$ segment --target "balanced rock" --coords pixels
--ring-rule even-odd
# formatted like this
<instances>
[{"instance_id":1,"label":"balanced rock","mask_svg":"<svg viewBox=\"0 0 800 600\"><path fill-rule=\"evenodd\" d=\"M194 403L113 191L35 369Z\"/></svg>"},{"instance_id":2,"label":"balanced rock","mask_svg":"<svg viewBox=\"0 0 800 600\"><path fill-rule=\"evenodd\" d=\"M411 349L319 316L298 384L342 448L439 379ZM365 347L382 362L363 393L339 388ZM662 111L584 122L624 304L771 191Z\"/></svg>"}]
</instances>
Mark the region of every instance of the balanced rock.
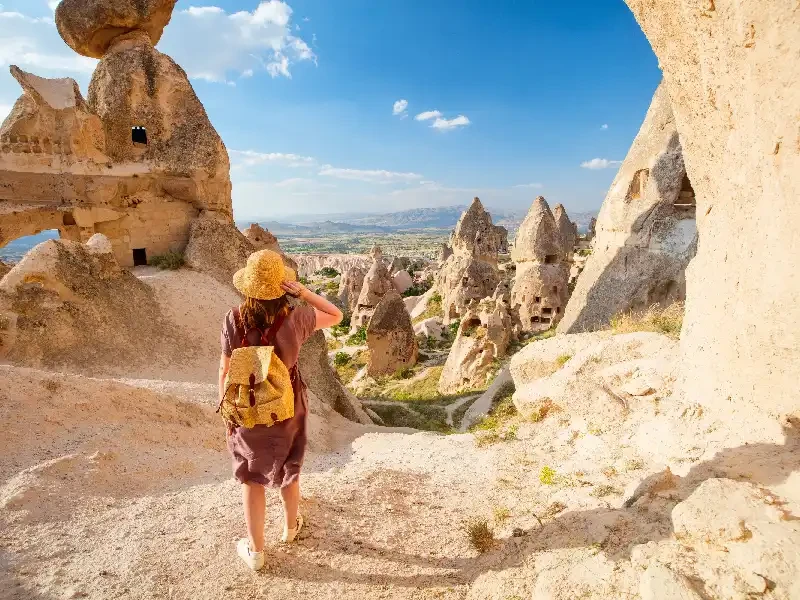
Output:
<instances>
[{"instance_id":1,"label":"balanced rock","mask_svg":"<svg viewBox=\"0 0 800 600\"><path fill-rule=\"evenodd\" d=\"M102 58L113 41L120 36L132 31L139 30L145 32L154 47L160 39L164 29L171 19L172 12L177 0L62 0L55 11L55 19L58 32L67 44L77 53L92 58Z\"/></svg>"},{"instance_id":2,"label":"balanced rock","mask_svg":"<svg viewBox=\"0 0 800 600\"><path fill-rule=\"evenodd\" d=\"M382 255L378 248L378 252L373 252L373 263L369 270L364 278L363 285L358 297L356 308L351 319L351 323L353 330L357 329L368 324L379 303L389 291L393 289L393 283L385 264L382 259Z\"/></svg>"},{"instance_id":3,"label":"balanced rock","mask_svg":"<svg viewBox=\"0 0 800 600\"><path fill-rule=\"evenodd\" d=\"M438 391L442 394L453 394L485 383L496 367L497 361L506 355L511 333L511 319L507 305L500 300L486 298L479 302L473 303L462 318L455 341L447 358L438 386Z\"/></svg>"},{"instance_id":4,"label":"balanced rock","mask_svg":"<svg viewBox=\"0 0 800 600\"><path fill-rule=\"evenodd\" d=\"M511 255L517 263L516 273L511 291L511 306L520 332L536 332L549 329L562 318L568 297L568 287L569 269L564 258L562 239L556 222L545 199L540 196L534 202L519 230Z\"/></svg>"},{"instance_id":5,"label":"balanced rock","mask_svg":"<svg viewBox=\"0 0 800 600\"><path fill-rule=\"evenodd\" d=\"M696 251L697 233L695 218L694 193L685 170L682 151L666 87L662 84L655 93L650 109L638 134L612 185L600 211L592 253L579 277L558 331L568 333L606 328L615 314L645 309L654 304L666 305L684 299L686 290L685 271Z\"/></svg>"},{"instance_id":6,"label":"balanced rock","mask_svg":"<svg viewBox=\"0 0 800 600\"><path fill-rule=\"evenodd\" d=\"M699 246L687 272L686 314L681 338L682 370L678 382L679 392L707 406L717 406L728 415L738 415L738 407L757 408L773 417L800 410L796 381L800 378L800 278L795 275L800 243L796 225L800 220L800 160L797 105L800 100L800 80L797 76L797 58L800 53L800 12L795 1L783 0L766 4L749 0L720 0L698 3L625 0L651 44L664 74L692 187L696 191Z\"/></svg>"},{"instance_id":7,"label":"balanced rock","mask_svg":"<svg viewBox=\"0 0 800 600\"><path fill-rule=\"evenodd\" d=\"M257 250L266 249L272 250L276 252L282 252L280 246L276 237L257 223L252 223L249 227L242 231L243 234Z\"/></svg>"},{"instance_id":8,"label":"balanced rock","mask_svg":"<svg viewBox=\"0 0 800 600\"><path fill-rule=\"evenodd\" d=\"M367 342L370 352L370 357L368 365L368 372L370 376L392 375L399 369L412 367L416 364L418 349L415 335L410 318L401 297L394 291L388 291L380 301L371 318L367 330Z\"/></svg>"},{"instance_id":9,"label":"balanced rock","mask_svg":"<svg viewBox=\"0 0 800 600\"><path fill-rule=\"evenodd\" d=\"M348 313L352 314L357 307L359 296L363 287L364 281L367 271L365 268L359 265L356 265L345 269L341 273L341 278L339 287L338 298L340 304Z\"/></svg>"}]
</instances>

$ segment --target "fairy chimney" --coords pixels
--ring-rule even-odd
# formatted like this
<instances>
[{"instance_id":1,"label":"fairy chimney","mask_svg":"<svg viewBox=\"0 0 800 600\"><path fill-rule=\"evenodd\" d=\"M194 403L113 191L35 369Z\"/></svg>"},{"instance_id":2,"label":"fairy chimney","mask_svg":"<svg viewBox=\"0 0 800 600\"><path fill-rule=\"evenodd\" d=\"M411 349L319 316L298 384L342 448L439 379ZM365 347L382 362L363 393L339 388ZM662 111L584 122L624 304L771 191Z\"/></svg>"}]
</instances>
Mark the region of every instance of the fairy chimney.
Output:
<instances>
[{"instance_id":1,"label":"fairy chimney","mask_svg":"<svg viewBox=\"0 0 800 600\"><path fill-rule=\"evenodd\" d=\"M368 372L370 376L392 375L400 369L412 367L416 364L418 351L417 343L410 317L403 301L399 294L392 290L383 296L369 322L367 330L367 342L370 352L368 367Z\"/></svg>"},{"instance_id":2,"label":"fairy chimney","mask_svg":"<svg viewBox=\"0 0 800 600\"><path fill-rule=\"evenodd\" d=\"M568 297L568 286L569 270L565 261L561 236L555 219L545 199L539 195L534 202L520 228L511 255L517 265L516 272L511 292L511 304L520 332L533 333L549 329L559 321L563 315Z\"/></svg>"},{"instance_id":3,"label":"fairy chimney","mask_svg":"<svg viewBox=\"0 0 800 600\"><path fill-rule=\"evenodd\" d=\"M577 242L577 228L575 224L571 222L563 205L558 203L552 212L555 219L557 228L559 232L564 258L567 262L572 262L574 253L574 249Z\"/></svg>"},{"instance_id":4,"label":"fairy chimney","mask_svg":"<svg viewBox=\"0 0 800 600\"><path fill-rule=\"evenodd\" d=\"M392 279L382 258L379 247L377 252L372 251L373 262L364 279L363 283L351 321L353 331L368 324L376 308L385 295L393 288Z\"/></svg>"}]
</instances>

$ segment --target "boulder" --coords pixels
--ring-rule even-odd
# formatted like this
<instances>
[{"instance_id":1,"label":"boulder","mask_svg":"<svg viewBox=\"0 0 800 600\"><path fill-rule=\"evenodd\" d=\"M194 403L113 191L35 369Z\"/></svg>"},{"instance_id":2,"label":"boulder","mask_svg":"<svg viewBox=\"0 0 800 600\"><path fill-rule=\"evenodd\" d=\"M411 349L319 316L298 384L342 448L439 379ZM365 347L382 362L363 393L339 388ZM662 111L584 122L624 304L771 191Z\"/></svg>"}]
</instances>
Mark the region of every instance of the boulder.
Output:
<instances>
[{"instance_id":1,"label":"boulder","mask_svg":"<svg viewBox=\"0 0 800 600\"><path fill-rule=\"evenodd\" d=\"M413 328L416 335L425 339L430 338L440 341L444 339L444 328L441 317L431 317L414 325Z\"/></svg>"},{"instance_id":2,"label":"boulder","mask_svg":"<svg viewBox=\"0 0 800 600\"><path fill-rule=\"evenodd\" d=\"M397 270L392 277L392 281L394 288L397 292L401 294L410 288L413 284L413 280L411 276L407 271L403 270Z\"/></svg>"},{"instance_id":3,"label":"boulder","mask_svg":"<svg viewBox=\"0 0 800 600\"><path fill-rule=\"evenodd\" d=\"M640 580L640 595L643 600L702 600L702 596L697 593L686 578L676 573L660 563L655 562L649 565Z\"/></svg>"},{"instance_id":4,"label":"boulder","mask_svg":"<svg viewBox=\"0 0 800 600\"><path fill-rule=\"evenodd\" d=\"M373 255L373 263L366 275L357 301L357 305L351 319L351 325L354 330L368 324L379 303L388 292L394 289L392 280L379 252Z\"/></svg>"},{"instance_id":5,"label":"boulder","mask_svg":"<svg viewBox=\"0 0 800 600\"><path fill-rule=\"evenodd\" d=\"M177 0L61 0L55 12L55 19L58 32L67 44L79 54L92 58L102 58L116 38L131 31L138 30L145 32L152 46L158 43L165 27L169 22Z\"/></svg>"},{"instance_id":6,"label":"boulder","mask_svg":"<svg viewBox=\"0 0 800 600\"><path fill-rule=\"evenodd\" d=\"M689 178L696 193L699 243L696 256L687 270L687 306L682 335L682 368L678 388L684 396L735 417L738 410L757 408L769 417L798 411L800 404L796 383L800 376L800 279L794 275L800 244L796 223L800 220L800 160L797 113L800 85L796 68L800 45L800 12L792 0L779 0L766 5L748 0L717 0L713 2L626 0L657 55L671 101Z\"/></svg>"},{"instance_id":7,"label":"boulder","mask_svg":"<svg viewBox=\"0 0 800 600\"><path fill-rule=\"evenodd\" d=\"M645 309L654 304L667 304L685 299L685 271L696 250L697 234L693 191L685 170L682 151L666 87L662 83L655 94L650 109L638 134L610 189L599 214L593 251L579 277L558 331L568 333L606 328L615 314Z\"/></svg>"},{"instance_id":8,"label":"boulder","mask_svg":"<svg viewBox=\"0 0 800 600\"><path fill-rule=\"evenodd\" d=\"M256 250L268 249L283 254L276 237L257 223L253 223L241 232L251 243Z\"/></svg>"},{"instance_id":9,"label":"boulder","mask_svg":"<svg viewBox=\"0 0 800 600\"><path fill-rule=\"evenodd\" d=\"M392 375L399 369L412 367L416 364L418 349L415 335L410 318L401 297L394 291L388 291L381 300L377 306L370 320L367 330L367 343L370 353L368 368L368 374L373 377L384 375Z\"/></svg>"},{"instance_id":10,"label":"boulder","mask_svg":"<svg viewBox=\"0 0 800 600\"><path fill-rule=\"evenodd\" d=\"M231 286L234 273L246 265L248 257L254 252L254 248L248 239L235 227L234 223L223 216L210 213L204 213L194 220L191 225L189 242L186 248L185 255L186 265L194 269L206 273L222 283Z\"/></svg>"},{"instance_id":11,"label":"boulder","mask_svg":"<svg viewBox=\"0 0 800 600\"><path fill-rule=\"evenodd\" d=\"M363 287L364 281L367 271L365 267L357 264L353 266L345 268L341 273L338 297L339 302L346 311L352 314L358 306L358 298Z\"/></svg>"},{"instance_id":12,"label":"boulder","mask_svg":"<svg viewBox=\"0 0 800 600\"><path fill-rule=\"evenodd\" d=\"M454 342L446 361L437 389L442 394L452 394L484 384L497 368L498 361L506 355L511 333L511 321L507 305L492 298L488 298L472 305L467 311L462 319Z\"/></svg>"}]
</instances>

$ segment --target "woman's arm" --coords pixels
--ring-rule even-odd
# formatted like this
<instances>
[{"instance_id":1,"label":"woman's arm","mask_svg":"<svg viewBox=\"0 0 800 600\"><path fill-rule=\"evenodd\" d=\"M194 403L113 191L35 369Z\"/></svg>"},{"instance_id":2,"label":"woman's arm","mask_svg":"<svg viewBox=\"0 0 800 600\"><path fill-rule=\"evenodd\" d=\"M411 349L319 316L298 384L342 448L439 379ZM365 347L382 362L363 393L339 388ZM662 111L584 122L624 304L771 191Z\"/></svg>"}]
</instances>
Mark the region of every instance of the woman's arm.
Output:
<instances>
[{"instance_id":1,"label":"woman's arm","mask_svg":"<svg viewBox=\"0 0 800 600\"><path fill-rule=\"evenodd\" d=\"M220 405L224 396L225 391L224 387L225 379L228 373L230 366L230 357L226 356L225 354L221 354L219 368L219 400Z\"/></svg>"},{"instance_id":2,"label":"woman's arm","mask_svg":"<svg viewBox=\"0 0 800 600\"><path fill-rule=\"evenodd\" d=\"M329 301L321 296L312 292L306 288L301 283L292 281L284 281L281 285L286 292L295 297L302 299L315 309L316 317L316 321L315 330L323 329L337 325L342 321L343 317L341 310Z\"/></svg>"}]
</instances>

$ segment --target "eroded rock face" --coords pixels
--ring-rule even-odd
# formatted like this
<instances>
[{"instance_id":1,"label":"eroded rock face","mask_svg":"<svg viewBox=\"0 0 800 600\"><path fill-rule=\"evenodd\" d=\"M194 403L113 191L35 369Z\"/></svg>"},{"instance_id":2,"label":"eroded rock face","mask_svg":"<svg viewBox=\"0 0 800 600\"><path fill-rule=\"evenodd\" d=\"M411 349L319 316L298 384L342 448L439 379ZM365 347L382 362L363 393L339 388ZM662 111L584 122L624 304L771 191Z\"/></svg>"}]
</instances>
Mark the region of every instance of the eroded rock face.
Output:
<instances>
[{"instance_id":1,"label":"eroded rock face","mask_svg":"<svg viewBox=\"0 0 800 600\"><path fill-rule=\"evenodd\" d=\"M0 262L0 279L1 279L11 270L11 266L8 265L1 261Z\"/></svg>"},{"instance_id":2,"label":"eroded rock face","mask_svg":"<svg viewBox=\"0 0 800 600\"><path fill-rule=\"evenodd\" d=\"M626 0L659 59L671 100L690 180L697 195L699 244L697 254L687 271L687 306L682 335L683 368L679 388L687 395L706 405L717 404L730 414L730 406L756 406L774 415L798 410L796 382L800 376L800 278L792 276L800 246L796 225L800 217L800 144L797 109L800 88L796 68L800 44L800 14L795 3L787 0L770 3L768 11L762 3L745 0L718 0L710 2Z\"/></svg>"},{"instance_id":3,"label":"eroded rock face","mask_svg":"<svg viewBox=\"0 0 800 600\"><path fill-rule=\"evenodd\" d=\"M454 254L469 257L473 257L484 262L497 264L497 256L504 244L507 244L507 232L504 228L496 226L492 223L491 215L485 210L479 198L475 198L470 206L461 217L451 237L450 245Z\"/></svg>"},{"instance_id":4,"label":"eroded rock face","mask_svg":"<svg viewBox=\"0 0 800 600\"><path fill-rule=\"evenodd\" d=\"M351 324L354 330L362 326L366 326L380 302L389 291L394 289L392 280L380 254L375 252L372 265L366 275L357 301L357 305L351 319Z\"/></svg>"},{"instance_id":5,"label":"eroded rock face","mask_svg":"<svg viewBox=\"0 0 800 600\"><path fill-rule=\"evenodd\" d=\"M576 224L571 222L565 208L562 204L557 204L553 211L553 214L560 237L562 249L564 254L564 260L569 262L573 261L574 249L577 242L578 233Z\"/></svg>"},{"instance_id":6,"label":"eroded rock face","mask_svg":"<svg viewBox=\"0 0 800 600\"><path fill-rule=\"evenodd\" d=\"M579 277L559 330L566 333L605 328L615 314L644 309L654 304L667 304L685 299L685 270L696 251L697 235L694 192L685 171L682 151L666 87L662 84L656 92L642 127L618 173L600 211L592 253Z\"/></svg>"},{"instance_id":7,"label":"eroded rock face","mask_svg":"<svg viewBox=\"0 0 800 600\"><path fill-rule=\"evenodd\" d=\"M369 322L367 333L367 342L370 352L370 357L368 365L368 374L373 377L393 374L400 369L412 367L416 364L418 350L416 338L410 317L400 296L394 291L389 291L381 300L375 310Z\"/></svg>"},{"instance_id":8,"label":"eroded rock face","mask_svg":"<svg viewBox=\"0 0 800 600\"><path fill-rule=\"evenodd\" d=\"M160 39L164 29L169 22L177 0L62 0L55 11L55 21L60 35L71 48L78 53L91 58L102 58L114 40L119 36L134 30L141 30L147 34L151 44L155 46Z\"/></svg>"},{"instance_id":9,"label":"eroded rock face","mask_svg":"<svg viewBox=\"0 0 800 600\"><path fill-rule=\"evenodd\" d=\"M255 250L249 240L231 223L221 216L210 213L201 215L192 222L190 238L185 253L185 258L187 265L196 270L207 273L221 283L232 286L232 279L235 272L246 265L248 258Z\"/></svg>"},{"instance_id":10,"label":"eroded rock face","mask_svg":"<svg viewBox=\"0 0 800 600\"><path fill-rule=\"evenodd\" d=\"M444 263L453 253L452 249L450 245L445 243L442 246L439 253L439 262Z\"/></svg>"},{"instance_id":11,"label":"eroded rock face","mask_svg":"<svg viewBox=\"0 0 800 600\"><path fill-rule=\"evenodd\" d=\"M295 261L298 266L298 275L309 278L322 269L328 267L333 268L343 275L349 270L353 268L357 268L362 270L364 274L369 270L372 264L372 259L369 255L347 254L293 254L289 256ZM360 291L360 287L356 294L356 300Z\"/></svg>"},{"instance_id":12,"label":"eroded rock face","mask_svg":"<svg viewBox=\"0 0 800 600\"><path fill-rule=\"evenodd\" d=\"M253 223L248 227L242 231L243 235L248 239L255 248L259 249L268 249L277 252L282 252L277 239L273 234L266 230L257 223Z\"/></svg>"},{"instance_id":13,"label":"eroded rock face","mask_svg":"<svg viewBox=\"0 0 800 600\"><path fill-rule=\"evenodd\" d=\"M341 273L338 298L339 302L346 311L352 314L358 306L358 298L362 290L367 270L361 266L357 265L345 269Z\"/></svg>"},{"instance_id":14,"label":"eroded rock face","mask_svg":"<svg viewBox=\"0 0 800 600\"><path fill-rule=\"evenodd\" d=\"M545 199L540 196L534 202L520 228L511 254L517 265L511 292L511 305L518 329L522 332L535 332L547 330L557 323L562 318L569 294L568 289L569 268L566 262L562 237L555 219Z\"/></svg>"},{"instance_id":15,"label":"eroded rock face","mask_svg":"<svg viewBox=\"0 0 800 600\"><path fill-rule=\"evenodd\" d=\"M473 303L462 318L455 341L448 356L437 388L441 394L451 394L475 387L484 383L497 367L497 360L505 356L511 336L511 320L508 307L503 301L490 298L486 298L478 303Z\"/></svg>"}]
</instances>

